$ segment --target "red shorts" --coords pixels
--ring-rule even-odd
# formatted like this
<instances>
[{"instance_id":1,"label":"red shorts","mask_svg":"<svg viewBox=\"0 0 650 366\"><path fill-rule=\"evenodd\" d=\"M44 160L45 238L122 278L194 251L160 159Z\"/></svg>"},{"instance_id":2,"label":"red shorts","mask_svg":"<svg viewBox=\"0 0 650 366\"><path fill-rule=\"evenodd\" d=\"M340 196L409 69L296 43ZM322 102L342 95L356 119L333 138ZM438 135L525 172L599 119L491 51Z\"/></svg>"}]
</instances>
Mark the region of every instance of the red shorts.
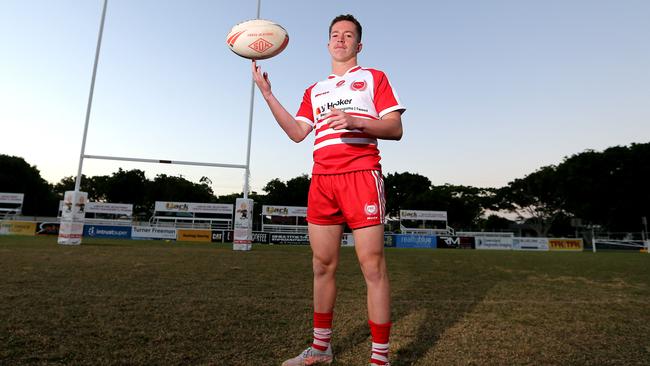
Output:
<instances>
[{"instance_id":1,"label":"red shorts","mask_svg":"<svg viewBox=\"0 0 650 366\"><path fill-rule=\"evenodd\" d=\"M383 178L380 171L368 170L338 174L312 175L308 198L307 222L319 225L331 225L347 223L350 228L354 229L381 224L385 223L385 203Z\"/></svg>"}]
</instances>

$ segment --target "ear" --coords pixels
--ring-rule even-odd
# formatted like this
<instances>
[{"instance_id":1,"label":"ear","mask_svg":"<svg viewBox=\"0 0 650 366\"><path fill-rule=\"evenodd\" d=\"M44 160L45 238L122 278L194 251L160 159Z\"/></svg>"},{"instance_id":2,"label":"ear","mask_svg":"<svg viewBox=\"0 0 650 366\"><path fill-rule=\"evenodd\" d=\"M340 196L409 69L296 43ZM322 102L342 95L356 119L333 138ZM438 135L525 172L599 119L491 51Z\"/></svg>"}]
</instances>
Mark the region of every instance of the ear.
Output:
<instances>
[{"instance_id":1,"label":"ear","mask_svg":"<svg viewBox=\"0 0 650 366\"><path fill-rule=\"evenodd\" d=\"M363 47L363 44L361 43L360 42L357 46L357 53L360 53Z\"/></svg>"}]
</instances>

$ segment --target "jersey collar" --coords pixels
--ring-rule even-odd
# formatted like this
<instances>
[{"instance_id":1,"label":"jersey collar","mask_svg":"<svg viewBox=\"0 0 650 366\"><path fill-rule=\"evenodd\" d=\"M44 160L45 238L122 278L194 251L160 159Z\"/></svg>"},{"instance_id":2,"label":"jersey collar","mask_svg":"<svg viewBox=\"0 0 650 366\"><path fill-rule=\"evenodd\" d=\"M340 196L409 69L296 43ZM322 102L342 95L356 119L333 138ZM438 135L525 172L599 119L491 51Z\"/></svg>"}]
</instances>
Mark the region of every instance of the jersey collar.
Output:
<instances>
[{"instance_id":1,"label":"jersey collar","mask_svg":"<svg viewBox=\"0 0 650 366\"><path fill-rule=\"evenodd\" d=\"M348 70L341 76L339 76L335 74L330 74L328 77L328 79L332 79L338 77L343 77L348 74L355 72L361 69L361 66L357 65L355 66L354 66Z\"/></svg>"}]
</instances>

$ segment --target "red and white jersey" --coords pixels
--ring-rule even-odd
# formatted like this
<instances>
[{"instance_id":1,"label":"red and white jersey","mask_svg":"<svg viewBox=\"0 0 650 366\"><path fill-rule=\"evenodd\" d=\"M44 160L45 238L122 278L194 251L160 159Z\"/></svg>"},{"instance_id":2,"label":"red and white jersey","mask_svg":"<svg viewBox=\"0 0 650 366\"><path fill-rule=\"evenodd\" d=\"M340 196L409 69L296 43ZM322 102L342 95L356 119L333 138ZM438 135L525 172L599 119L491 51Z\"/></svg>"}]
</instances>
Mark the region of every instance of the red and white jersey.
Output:
<instances>
[{"instance_id":1,"label":"red and white jersey","mask_svg":"<svg viewBox=\"0 0 650 366\"><path fill-rule=\"evenodd\" d=\"M296 116L296 120L308 123L315 131L315 137L313 154L314 164L312 174L336 174L362 170L381 170L377 139L359 130L333 130L325 117L332 107L357 117L376 120L393 111L406 111L383 71L355 66L341 76L331 75L325 80L315 83L306 90L301 104Z\"/></svg>"}]
</instances>

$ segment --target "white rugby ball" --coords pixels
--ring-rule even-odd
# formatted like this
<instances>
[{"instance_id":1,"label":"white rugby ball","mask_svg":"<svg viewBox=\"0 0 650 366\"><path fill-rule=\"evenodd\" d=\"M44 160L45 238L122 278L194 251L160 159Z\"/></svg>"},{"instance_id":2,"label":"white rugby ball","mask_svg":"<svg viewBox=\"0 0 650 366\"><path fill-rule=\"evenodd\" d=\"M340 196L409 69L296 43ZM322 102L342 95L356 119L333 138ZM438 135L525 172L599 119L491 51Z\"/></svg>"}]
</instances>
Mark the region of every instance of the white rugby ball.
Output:
<instances>
[{"instance_id":1,"label":"white rugby ball","mask_svg":"<svg viewBox=\"0 0 650 366\"><path fill-rule=\"evenodd\" d=\"M226 40L227 45L233 52L242 57L255 60L266 59L275 56L285 49L289 41L289 37L287 32L283 27L276 23L268 20L255 19L240 23L234 26L228 34Z\"/></svg>"}]
</instances>

